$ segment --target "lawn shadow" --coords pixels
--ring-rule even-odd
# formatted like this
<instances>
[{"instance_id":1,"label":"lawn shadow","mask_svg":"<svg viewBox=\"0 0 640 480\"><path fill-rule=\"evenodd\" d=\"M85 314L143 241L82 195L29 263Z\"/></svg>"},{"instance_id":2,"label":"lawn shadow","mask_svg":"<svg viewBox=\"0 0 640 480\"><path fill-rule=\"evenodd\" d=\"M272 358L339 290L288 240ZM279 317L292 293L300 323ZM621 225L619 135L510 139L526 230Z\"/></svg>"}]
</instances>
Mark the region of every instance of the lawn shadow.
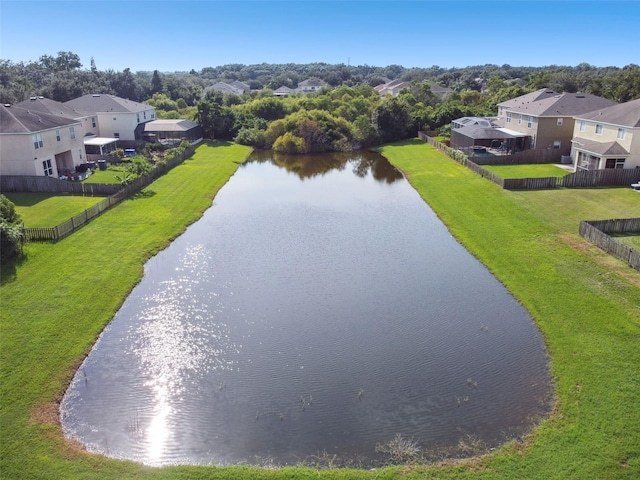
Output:
<instances>
[{"instance_id":1,"label":"lawn shadow","mask_svg":"<svg viewBox=\"0 0 640 480\"><path fill-rule=\"evenodd\" d=\"M157 193L153 190L147 189L140 191L130 196L128 200L133 200L146 198L150 198L154 197Z\"/></svg>"},{"instance_id":2,"label":"lawn shadow","mask_svg":"<svg viewBox=\"0 0 640 480\"><path fill-rule=\"evenodd\" d=\"M20 257L10 261L4 262L0 265L0 286L13 282L17 280L17 267L23 264L28 259L27 255L23 253Z\"/></svg>"}]
</instances>

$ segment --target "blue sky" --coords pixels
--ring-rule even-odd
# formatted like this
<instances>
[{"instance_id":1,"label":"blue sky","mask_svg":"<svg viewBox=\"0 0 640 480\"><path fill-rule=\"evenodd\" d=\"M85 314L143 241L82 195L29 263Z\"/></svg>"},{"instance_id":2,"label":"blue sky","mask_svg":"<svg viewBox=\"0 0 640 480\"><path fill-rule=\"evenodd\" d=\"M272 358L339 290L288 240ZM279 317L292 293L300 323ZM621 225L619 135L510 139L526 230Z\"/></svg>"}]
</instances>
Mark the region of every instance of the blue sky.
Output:
<instances>
[{"instance_id":1,"label":"blue sky","mask_svg":"<svg viewBox=\"0 0 640 480\"><path fill-rule=\"evenodd\" d=\"M0 59L14 61L37 61L42 54L55 55L60 51L71 51L79 55L84 68L89 68L92 56L98 69L182 71L232 63L248 64L271 63L324 63L381 66L396 64L406 67L461 67L486 64L521 66L576 65L584 62L597 66L622 66L640 63L640 1L541 0L532 2L515 0L489 1L474 0L372 1L195 1L186 0L106 1L12 1L0 0Z\"/></svg>"}]
</instances>

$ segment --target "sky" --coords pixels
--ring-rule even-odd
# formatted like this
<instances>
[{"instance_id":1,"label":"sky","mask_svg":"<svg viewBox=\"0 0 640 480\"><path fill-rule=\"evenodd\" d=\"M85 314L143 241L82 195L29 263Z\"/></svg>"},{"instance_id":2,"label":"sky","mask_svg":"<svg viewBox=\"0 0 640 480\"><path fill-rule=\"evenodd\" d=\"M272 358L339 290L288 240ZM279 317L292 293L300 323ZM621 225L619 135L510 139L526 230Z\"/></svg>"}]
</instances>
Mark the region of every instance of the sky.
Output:
<instances>
[{"instance_id":1,"label":"sky","mask_svg":"<svg viewBox=\"0 0 640 480\"><path fill-rule=\"evenodd\" d=\"M0 0L0 59L21 62L37 61L43 55L56 56L58 52L73 52L79 56L84 68L88 69L92 58L99 70L159 71L164 72L187 71L230 64L317 63L378 66L399 65L408 68L437 66L448 68L490 64L520 66L576 65L586 63L600 67L640 64L640 0L612 1L575 0L571 1L546 0L532 1L510 0L488 1L477 0L355 1L267 1L116 0L108 1L79 0L65 1Z\"/></svg>"}]
</instances>

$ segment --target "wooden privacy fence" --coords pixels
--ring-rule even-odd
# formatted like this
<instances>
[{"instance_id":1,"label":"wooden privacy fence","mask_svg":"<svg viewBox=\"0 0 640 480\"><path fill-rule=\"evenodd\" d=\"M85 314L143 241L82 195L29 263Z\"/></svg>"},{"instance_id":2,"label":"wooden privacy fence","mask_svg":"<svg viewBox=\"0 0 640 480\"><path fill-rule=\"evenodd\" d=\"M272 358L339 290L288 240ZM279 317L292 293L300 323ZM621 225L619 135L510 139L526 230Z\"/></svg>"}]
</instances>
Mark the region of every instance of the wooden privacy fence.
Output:
<instances>
[{"instance_id":1,"label":"wooden privacy fence","mask_svg":"<svg viewBox=\"0 0 640 480\"><path fill-rule=\"evenodd\" d=\"M606 252L627 263L633 268L640 271L640 252L612 238L609 234L640 233L640 218L629 218L625 219L616 219L596 221L581 221L579 229L579 234L602 249Z\"/></svg>"},{"instance_id":2,"label":"wooden privacy fence","mask_svg":"<svg viewBox=\"0 0 640 480\"><path fill-rule=\"evenodd\" d=\"M447 146L429 136L424 132L419 132L419 138L444 153L455 161L465 166L477 174L507 190L535 189L572 188L607 186L629 186L640 181L640 169L609 169L585 171L580 171L561 177L552 177L505 179L481 166L480 163L487 164L501 164L497 162L484 161L488 157L476 157L472 160L463 153ZM515 163L508 160L508 155L505 164ZM494 159L499 159L502 157L497 155Z\"/></svg>"},{"instance_id":3,"label":"wooden privacy fence","mask_svg":"<svg viewBox=\"0 0 640 480\"><path fill-rule=\"evenodd\" d=\"M180 154L172 158L161 164L157 164L149 174L143 177L138 177L131 183L123 187L120 185L101 185L104 186L112 186L118 188L115 192L97 204L89 208L65 222L56 226L48 228L24 228L24 232L26 241L51 241L55 242L69 235L80 228L91 220L118 203L139 191L192 155L195 151L195 147L190 147ZM50 179L55 182L66 183L71 183L69 182ZM37 178L47 178L45 177L34 177Z\"/></svg>"},{"instance_id":4,"label":"wooden privacy fence","mask_svg":"<svg viewBox=\"0 0 640 480\"><path fill-rule=\"evenodd\" d=\"M58 194L66 193L71 194L93 196L101 196L110 195L115 193L122 188L120 185L110 184L83 183L79 182L62 180L50 177L38 176L8 176L2 175L0 178L0 191L5 192L51 193Z\"/></svg>"}]
</instances>

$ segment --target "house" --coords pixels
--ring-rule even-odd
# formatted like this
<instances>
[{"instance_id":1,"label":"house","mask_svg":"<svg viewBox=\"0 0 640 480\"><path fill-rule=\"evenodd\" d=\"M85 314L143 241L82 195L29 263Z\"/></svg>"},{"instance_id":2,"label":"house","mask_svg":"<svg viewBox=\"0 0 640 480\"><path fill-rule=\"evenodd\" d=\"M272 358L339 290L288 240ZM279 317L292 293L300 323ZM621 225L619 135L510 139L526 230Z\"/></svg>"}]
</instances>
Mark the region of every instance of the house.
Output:
<instances>
[{"instance_id":1,"label":"house","mask_svg":"<svg viewBox=\"0 0 640 480\"><path fill-rule=\"evenodd\" d=\"M294 92L301 93L309 93L319 91L323 87L327 85L327 83L320 79L316 78L310 78L299 83Z\"/></svg>"},{"instance_id":2,"label":"house","mask_svg":"<svg viewBox=\"0 0 640 480\"><path fill-rule=\"evenodd\" d=\"M410 84L410 82L403 81L399 79L398 79L379 85L373 88L382 96L389 95L398 96L400 92L403 88L407 88Z\"/></svg>"},{"instance_id":3,"label":"house","mask_svg":"<svg viewBox=\"0 0 640 480\"><path fill-rule=\"evenodd\" d=\"M443 87L434 83L431 83L430 88L431 92L435 95L442 99L443 98L448 94L452 92L454 90L448 87Z\"/></svg>"},{"instance_id":4,"label":"house","mask_svg":"<svg viewBox=\"0 0 640 480\"><path fill-rule=\"evenodd\" d=\"M218 82L213 85L209 86L204 89L205 95L209 91L213 90L222 93L241 95L245 92L243 89L227 83L223 82Z\"/></svg>"},{"instance_id":5,"label":"house","mask_svg":"<svg viewBox=\"0 0 640 480\"><path fill-rule=\"evenodd\" d=\"M80 121L59 115L55 115L18 106L2 105L0 109L0 175L42 176L61 177L76 170L78 166L86 162L86 156L81 133L82 125Z\"/></svg>"},{"instance_id":6,"label":"house","mask_svg":"<svg viewBox=\"0 0 640 480\"><path fill-rule=\"evenodd\" d=\"M144 136L147 141L168 144L180 143L182 141L187 141L193 145L203 140L203 134L200 125L189 120L183 119L158 119L145 124L145 129Z\"/></svg>"},{"instance_id":7,"label":"house","mask_svg":"<svg viewBox=\"0 0 640 480\"><path fill-rule=\"evenodd\" d=\"M100 137L118 139L123 146L132 145L142 140L144 131L144 124L156 119L155 107L115 96L106 94L88 94L81 97L64 102L64 105L91 119L91 128L87 127L87 131Z\"/></svg>"},{"instance_id":8,"label":"house","mask_svg":"<svg viewBox=\"0 0 640 480\"><path fill-rule=\"evenodd\" d=\"M632 101L596 110L576 116L572 144L571 157L575 170L619 169L640 168L640 98Z\"/></svg>"},{"instance_id":9,"label":"house","mask_svg":"<svg viewBox=\"0 0 640 480\"><path fill-rule=\"evenodd\" d=\"M410 82L399 80L401 79L396 79L380 85L373 88L382 96L389 95L398 96L401 90L410 86ZM436 96L441 99L447 94L453 91L451 88L443 87L431 82L430 87L431 92Z\"/></svg>"},{"instance_id":10,"label":"house","mask_svg":"<svg viewBox=\"0 0 640 480\"><path fill-rule=\"evenodd\" d=\"M564 93L560 94L548 89L542 89L498 104L498 118L496 122L499 126L529 137L528 143L531 149L537 150L556 149L560 155L569 155L571 150L571 141L573 137L574 123L574 117L585 113L615 105L615 102L594 95L582 93Z\"/></svg>"},{"instance_id":11,"label":"house","mask_svg":"<svg viewBox=\"0 0 640 480\"><path fill-rule=\"evenodd\" d=\"M487 148L490 148L507 153L524 150L529 148L528 137L524 134L496 125L497 117L463 117L452 121L451 126L452 126L450 143L451 147L459 150L472 149L476 152L481 152Z\"/></svg>"},{"instance_id":12,"label":"house","mask_svg":"<svg viewBox=\"0 0 640 480\"><path fill-rule=\"evenodd\" d=\"M282 86L277 89L272 93L276 96L286 96L294 93L296 92L292 89L286 86Z\"/></svg>"},{"instance_id":13,"label":"house","mask_svg":"<svg viewBox=\"0 0 640 480\"><path fill-rule=\"evenodd\" d=\"M249 85L237 80L233 81L230 85L242 93L246 93L250 92L251 89Z\"/></svg>"}]
</instances>

